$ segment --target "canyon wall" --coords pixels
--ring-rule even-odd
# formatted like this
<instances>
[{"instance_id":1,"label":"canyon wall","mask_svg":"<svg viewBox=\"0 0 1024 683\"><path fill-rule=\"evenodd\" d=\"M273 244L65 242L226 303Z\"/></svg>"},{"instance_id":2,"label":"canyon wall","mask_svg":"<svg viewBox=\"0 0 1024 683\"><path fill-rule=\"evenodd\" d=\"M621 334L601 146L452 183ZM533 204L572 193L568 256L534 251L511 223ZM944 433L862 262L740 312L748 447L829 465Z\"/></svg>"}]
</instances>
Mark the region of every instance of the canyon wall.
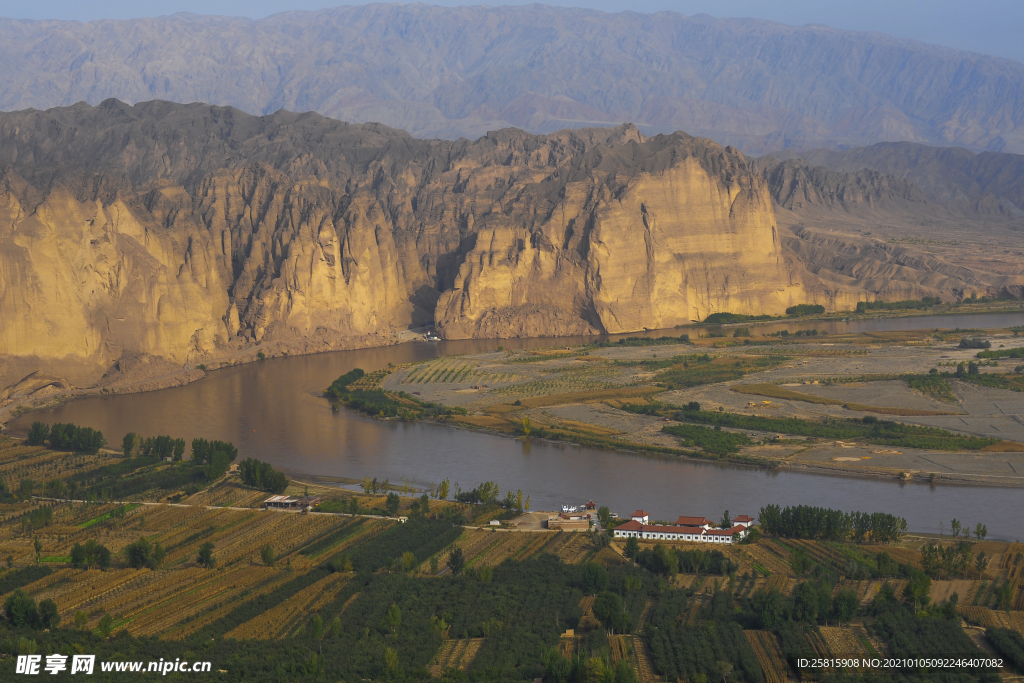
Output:
<instances>
[{"instance_id":1,"label":"canyon wall","mask_svg":"<svg viewBox=\"0 0 1024 683\"><path fill-rule=\"evenodd\" d=\"M687 325L717 311L779 313L806 297L799 276L784 258L766 185L737 151L678 134L591 151L565 169L565 182L529 189L509 214L495 213L477 222L477 242L464 260L452 288L441 295L436 314L438 328L450 337L623 332Z\"/></svg>"},{"instance_id":2,"label":"canyon wall","mask_svg":"<svg viewBox=\"0 0 1024 683\"><path fill-rule=\"evenodd\" d=\"M681 133L646 138L633 126L562 131L542 137L507 128L473 141L421 140L377 124L352 125L311 114L248 115L230 108L151 102L130 106L111 99L101 105L0 114L0 387L9 399L13 387L115 385L188 371L195 366L248 358L257 352L297 353L391 343L406 329L434 325L447 338L536 336L635 331L685 324L719 311L779 314L793 304L809 302L843 310L867 296L951 294L974 276L904 255L900 268L872 271L864 260L887 258L884 249L828 256L838 247L813 232L779 227L773 207L772 176L731 148ZM804 187L822 174L792 173L782 185L788 196L818 197L826 190ZM916 201L917 195L901 186L900 197ZM914 267L939 273L929 281Z\"/></svg>"}]
</instances>

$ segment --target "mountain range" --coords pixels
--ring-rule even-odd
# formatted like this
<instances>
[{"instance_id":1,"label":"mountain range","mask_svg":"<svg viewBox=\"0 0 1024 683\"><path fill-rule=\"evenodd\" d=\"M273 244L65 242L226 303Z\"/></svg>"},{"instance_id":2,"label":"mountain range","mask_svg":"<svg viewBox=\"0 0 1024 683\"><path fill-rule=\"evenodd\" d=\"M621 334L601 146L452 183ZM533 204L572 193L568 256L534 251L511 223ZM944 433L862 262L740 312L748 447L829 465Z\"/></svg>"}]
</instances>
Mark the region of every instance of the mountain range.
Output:
<instances>
[{"instance_id":1,"label":"mountain range","mask_svg":"<svg viewBox=\"0 0 1024 683\"><path fill-rule=\"evenodd\" d=\"M704 15L617 13L545 6L471 7L372 4L307 12L287 12L259 20L181 14L159 18L89 22L0 20L0 110L47 109L83 101L96 105L111 96L129 103L156 99L229 105L262 116L279 110L312 111L350 122L377 121L420 137L477 138L489 131L514 126L532 133L634 122L643 134L684 130L754 154L791 148L830 148L902 141L1003 152L1024 152L1024 65L1014 61L870 33L849 32L821 26L795 27L752 19L717 19Z\"/></svg>"}]
</instances>

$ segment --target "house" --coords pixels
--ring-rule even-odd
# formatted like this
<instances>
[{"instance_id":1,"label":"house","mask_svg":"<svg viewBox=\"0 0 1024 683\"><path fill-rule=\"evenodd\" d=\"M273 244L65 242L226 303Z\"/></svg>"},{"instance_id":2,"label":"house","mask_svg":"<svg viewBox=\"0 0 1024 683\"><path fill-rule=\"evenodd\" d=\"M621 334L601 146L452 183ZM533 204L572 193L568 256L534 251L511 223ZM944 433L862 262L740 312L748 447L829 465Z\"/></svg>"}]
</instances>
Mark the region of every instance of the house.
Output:
<instances>
[{"instance_id":1,"label":"house","mask_svg":"<svg viewBox=\"0 0 1024 683\"><path fill-rule=\"evenodd\" d=\"M747 533L747 528L753 523L754 519L744 515L735 518L730 529L717 529L712 522L703 517L680 516L674 525L649 524L649 517L646 512L639 510L634 513L630 521L616 527L613 531L614 538L628 538L632 537L640 539L731 544L743 538Z\"/></svg>"},{"instance_id":2,"label":"house","mask_svg":"<svg viewBox=\"0 0 1024 683\"><path fill-rule=\"evenodd\" d=\"M745 515L739 515L731 520L734 527L735 526L741 526L747 528L752 525L755 519L749 516Z\"/></svg>"},{"instance_id":3,"label":"house","mask_svg":"<svg viewBox=\"0 0 1024 683\"><path fill-rule=\"evenodd\" d=\"M264 501L263 507L267 509L309 510L316 506L321 500L319 496L310 496L299 498L293 498L289 496L281 495L275 495Z\"/></svg>"},{"instance_id":4,"label":"house","mask_svg":"<svg viewBox=\"0 0 1024 683\"><path fill-rule=\"evenodd\" d=\"M715 525L704 517L700 517L680 516L676 522L676 526L690 527L706 529L712 529Z\"/></svg>"},{"instance_id":5,"label":"house","mask_svg":"<svg viewBox=\"0 0 1024 683\"><path fill-rule=\"evenodd\" d=\"M591 499L589 502L585 504L584 509L588 511L596 511L597 509L597 505Z\"/></svg>"}]
</instances>

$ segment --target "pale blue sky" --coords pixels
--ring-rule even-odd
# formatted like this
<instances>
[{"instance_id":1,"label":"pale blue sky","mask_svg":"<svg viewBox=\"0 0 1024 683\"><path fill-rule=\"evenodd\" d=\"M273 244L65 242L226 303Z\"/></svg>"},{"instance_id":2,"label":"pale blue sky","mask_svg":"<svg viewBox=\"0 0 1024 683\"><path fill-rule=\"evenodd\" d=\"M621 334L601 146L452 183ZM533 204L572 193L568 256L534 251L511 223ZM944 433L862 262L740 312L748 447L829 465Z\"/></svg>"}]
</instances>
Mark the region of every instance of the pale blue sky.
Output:
<instances>
[{"instance_id":1,"label":"pale blue sky","mask_svg":"<svg viewBox=\"0 0 1024 683\"><path fill-rule=\"evenodd\" d=\"M668 9L690 15L704 13L719 17L755 17L795 25L818 23L851 30L880 32L1024 61L1024 0L858 0L854 2L831 2L827 0L626 0L553 0L547 4L584 7L613 12L625 10L648 12ZM314 0L45 0L31 4L20 0L0 0L0 16L33 19L69 19L83 21L105 18L128 18L163 15L183 11L257 18L288 10L317 9L349 3ZM429 4L448 5L486 4L492 5L529 4L521 1L490 0L486 3L440 0Z\"/></svg>"}]
</instances>

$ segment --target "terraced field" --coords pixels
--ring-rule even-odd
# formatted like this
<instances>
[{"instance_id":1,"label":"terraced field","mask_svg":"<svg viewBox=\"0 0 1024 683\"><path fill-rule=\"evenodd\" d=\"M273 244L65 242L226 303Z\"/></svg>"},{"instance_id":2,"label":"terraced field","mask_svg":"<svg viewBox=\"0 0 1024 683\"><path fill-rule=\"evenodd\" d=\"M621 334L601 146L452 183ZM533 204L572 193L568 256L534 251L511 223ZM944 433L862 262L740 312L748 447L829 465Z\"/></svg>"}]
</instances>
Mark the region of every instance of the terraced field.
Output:
<instances>
[{"instance_id":1,"label":"terraced field","mask_svg":"<svg viewBox=\"0 0 1024 683\"><path fill-rule=\"evenodd\" d=\"M5 435L0 435L0 479L10 483L19 482L23 479L31 479L37 482L45 482L55 479L65 479L74 474L88 472L109 463L109 458L105 456L51 451L41 446L28 446L23 441L14 439Z\"/></svg>"},{"instance_id":2,"label":"terraced field","mask_svg":"<svg viewBox=\"0 0 1024 683\"><path fill-rule=\"evenodd\" d=\"M1004 551L1000 564L1000 568L1005 574L1006 579L1013 587L1014 594L1011 600L1013 610L1024 610L1024 544L1013 543Z\"/></svg>"},{"instance_id":3,"label":"terraced field","mask_svg":"<svg viewBox=\"0 0 1024 683\"><path fill-rule=\"evenodd\" d=\"M773 546L766 546L766 544L758 544L745 547L745 550L751 559L752 568L759 571L758 567L764 568L773 575L778 574L786 575L790 570L788 556L783 555L782 551Z\"/></svg>"},{"instance_id":4,"label":"terraced field","mask_svg":"<svg viewBox=\"0 0 1024 683\"><path fill-rule=\"evenodd\" d=\"M787 683L789 667L779 647L775 636L769 631L745 630L744 634L755 653L763 671L766 683Z\"/></svg>"},{"instance_id":5,"label":"terraced field","mask_svg":"<svg viewBox=\"0 0 1024 683\"><path fill-rule=\"evenodd\" d=\"M523 375L500 366L486 365L473 361L465 361L462 357L454 356L416 365L401 381L402 385L430 384L434 383L443 384L478 385L483 384L492 385L513 383L523 379Z\"/></svg>"},{"instance_id":6,"label":"terraced field","mask_svg":"<svg viewBox=\"0 0 1024 683\"><path fill-rule=\"evenodd\" d=\"M839 658L867 655L858 636L851 628L829 627L818 627L831 656Z\"/></svg>"},{"instance_id":7,"label":"terraced field","mask_svg":"<svg viewBox=\"0 0 1024 683\"><path fill-rule=\"evenodd\" d=\"M554 553L565 563L574 564L586 561L595 554L595 548L591 534L585 533L562 532L563 538L559 544L548 551ZM557 543L557 539L551 543Z\"/></svg>"},{"instance_id":8,"label":"terraced field","mask_svg":"<svg viewBox=\"0 0 1024 683\"><path fill-rule=\"evenodd\" d=\"M272 640L290 635L305 622L306 615L316 613L339 593L352 575L344 573L333 573L298 592L287 601L242 624L226 634L225 637L239 639Z\"/></svg>"},{"instance_id":9,"label":"terraced field","mask_svg":"<svg viewBox=\"0 0 1024 683\"><path fill-rule=\"evenodd\" d=\"M1011 629L1024 635L1024 612L1018 611L1001 611L979 606L963 606L958 608L959 613L969 622L988 628L993 626Z\"/></svg>"},{"instance_id":10,"label":"terraced field","mask_svg":"<svg viewBox=\"0 0 1024 683\"><path fill-rule=\"evenodd\" d=\"M53 599L63 623L73 623L78 612L86 614L88 627L94 628L104 615L112 616L115 630L124 629L136 636L155 636L169 640L182 639L222 619L238 607L240 601L251 600L279 587L298 571L309 570L339 552L369 540L394 524L390 521L320 514L304 515L252 509L240 510L181 504L153 504L136 506L121 518L109 515L119 505L79 505L54 507L53 522L35 535L43 539L44 554L68 556L72 545L94 538L113 552L115 567L108 570L77 570L58 562L51 574L20 587L36 600ZM269 639L290 637L311 615L336 596L351 575L330 572L325 578L233 630L239 637ZM159 570L125 568L119 550L145 536L151 544L160 543L167 553ZM12 561L23 566L35 563L31 536L0 542L0 553L12 555ZM233 485L200 500L206 502L225 496L244 501L263 500L266 495ZM198 547L213 542L214 571L196 565ZM261 550L269 544L277 557L273 567L263 565ZM39 504L0 506L22 514ZM523 548L535 539L523 539ZM18 518L8 513L6 521Z\"/></svg>"},{"instance_id":11,"label":"terraced field","mask_svg":"<svg viewBox=\"0 0 1024 683\"><path fill-rule=\"evenodd\" d=\"M522 398L605 389L624 385L620 379L622 370L613 366L591 363L562 370L556 373L547 373L548 376L519 383L497 389L496 394Z\"/></svg>"},{"instance_id":12,"label":"terraced field","mask_svg":"<svg viewBox=\"0 0 1024 683\"><path fill-rule=\"evenodd\" d=\"M259 507L267 497L267 493L250 489L241 485L232 483L203 490L181 501L189 505L236 507L250 508Z\"/></svg>"},{"instance_id":13,"label":"terraced field","mask_svg":"<svg viewBox=\"0 0 1024 683\"><path fill-rule=\"evenodd\" d=\"M432 676L439 677L445 671L452 670L465 671L472 663L484 642L485 638L469 638L467 639L446 639L428 668Z\"/></svg>"}]
</instances>

